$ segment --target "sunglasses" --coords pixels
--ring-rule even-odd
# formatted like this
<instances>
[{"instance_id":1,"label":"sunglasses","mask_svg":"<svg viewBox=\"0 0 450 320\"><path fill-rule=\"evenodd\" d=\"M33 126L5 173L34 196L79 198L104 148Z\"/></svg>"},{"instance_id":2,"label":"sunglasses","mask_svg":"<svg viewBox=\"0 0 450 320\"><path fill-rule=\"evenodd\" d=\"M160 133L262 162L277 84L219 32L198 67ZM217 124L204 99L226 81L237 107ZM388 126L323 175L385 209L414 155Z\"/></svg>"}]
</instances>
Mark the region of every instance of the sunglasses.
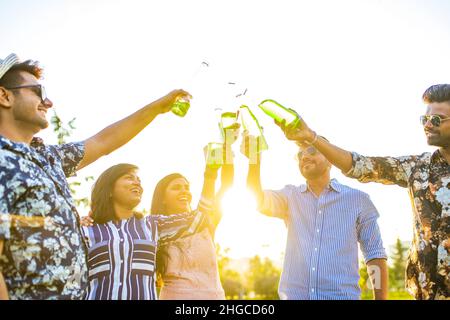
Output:
<instances>
[{"instance_id":1,"label":"sunglasses","mask_svg":"<svg viewBox=\"0 0 450 320\"><path fill-rule=\"evenodd\" d=\"M305 154L313 156L319 153L319 152L315 147L311 146L310 146L305 149L298 152L297 154L297 158L300 159L302 158Z\"/></svg>"},{"instance_id":2,"label":"sunglasses","mask_svg":"<svg viewBox=\"0 0 450 320\"><path fill-rule=\"evenodd\" d=\"M12 90L27 88L31 88L34 93L42 99L40 100L44 103L47 98L46 92L44 86L40 84L36 84L38 85L28 85L12 87L5 88L5 89Z\"/></svg>"},{"instance_id":3,"label":"sunglasses","mask_svg":"<svg viewBox=\"0 0 450 320\"><path fill-rule=\"evenodd\" d=\"M420 117L420 119L421 123L424 127L429 120L434 127L439 127L441 124L441 122L446 120L450 119L450 117L446 118L442 118L441 116L437 115L424 115Z\"/></svg>"}]
</instances>

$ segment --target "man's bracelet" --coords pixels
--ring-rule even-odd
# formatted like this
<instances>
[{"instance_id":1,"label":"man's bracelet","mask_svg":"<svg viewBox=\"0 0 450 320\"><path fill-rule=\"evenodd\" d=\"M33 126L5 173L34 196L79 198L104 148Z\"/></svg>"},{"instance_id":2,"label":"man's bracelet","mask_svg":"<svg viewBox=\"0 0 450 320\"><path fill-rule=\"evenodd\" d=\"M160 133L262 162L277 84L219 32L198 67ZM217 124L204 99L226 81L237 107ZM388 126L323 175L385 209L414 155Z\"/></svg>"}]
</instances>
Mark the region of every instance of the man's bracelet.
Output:
<instances>
[{"instance_id":1,"label":"man's bracelet","mask_svg":"<svg viewBox=\"0 0 450 320\"><path fill-rule=\"evenodd\" d=\"M306 143L310 145L314 145L317 141L319 137L315 131L313 131L314 133L314 137L312 141L311 142L307 142L306 140Z\"/></svg>"}]
</instances>

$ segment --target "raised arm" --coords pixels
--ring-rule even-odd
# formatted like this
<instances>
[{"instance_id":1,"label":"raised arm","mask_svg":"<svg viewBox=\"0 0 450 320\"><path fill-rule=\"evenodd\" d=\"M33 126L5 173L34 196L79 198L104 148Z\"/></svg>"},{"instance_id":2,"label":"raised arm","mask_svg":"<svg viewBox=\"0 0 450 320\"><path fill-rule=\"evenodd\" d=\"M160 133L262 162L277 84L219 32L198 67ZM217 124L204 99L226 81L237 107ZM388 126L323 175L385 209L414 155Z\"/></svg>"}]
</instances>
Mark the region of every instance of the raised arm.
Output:
<instances>
[{"instance_id":1,"label":"raised arm","mask_svg":"<svg viewBox=\"0 0 450 320\"><path fill-rule=\"evenodd\" d=\"M250 156L250 150L257 150L257 148L250 147L258 143L257 137L248 136L244 131L244 138L241 147L241 151L249 160L251 159L255 162L249 161L249 168L247 178L247 186L255 195L257 202L258 211L268 216L280 218L286 221L289 213L287 199L283 191L279 191L263 190L261 182L260 168L261 160L261 154L259 153L255 156Z\"/></svg>"},{"instance_id":2,"label":"raised arm","mask_svg":"<svg viewBox=\"0 0 450 320\"><path fill-rule=\"evenodd\" d=\"M162 244L173 241L177 239L189 236L201 230L209 224L208 216L212 209L211 205L212 201L208 199L201 199L197 210L185 213L168 215L150 215L146 217L151 223L156 222L158 227L159 241Z\"/></svg>"},{"instance_id":3,"label":"raised arm","mask_svg":"<svg viewBox=\"0 0 450 320\"><path fill-rule=\"evenodd\" d=\"M190 95L188 93L182 90L174 90L167 95L151 103L127 117L107 127L95 135L85 141L85 148L84 157L78 166L78 170L92 163L101 157L110 153L127 143L148 125L160 114L168 112L177 98Z\"/></svg>"},{"instance_id":4,"label":"raised arm","mask_svg":"<svg viewBox=\"0 0 450 320\"><path fill-rule=\"evenodd\" d=\"M256 152L257 148L252 148L252 145L257 145L258 142L256 137L250 136L244 131L241 147L241 151L249 160L252 159L255 161L249 161L248 171L247 178L247 186L254 194L256 198L258 206L263 202L264 195L261 183L260 167L261 161L261 154L259 153L254 156L250 156L250 152Z\"/></svg>"},{"instance_id":5,"label":"raised arm","mask_svg":"<svg viewBox=\"0 0 450 320\"><path fill-rule=\"evenodd\" d=\"M344 172L350 171L352 167L352 156L351 152L347 151L336 146L330 143L321 137L317 135L317 133L310 129L306 123L303 120L299 128L290 128L285 126L284 123L274 122L281 128L288 139L294 141L298 143L305 143L312 144L318 150L335 166Z\"/></svg>"},{"instance_id":6,"label":"raised arm","mask_svg":"<svg viewBox=\"0 0 450 320\"><path fill-rule=\"evenodd\" d=\"M418 160L418 156L411 156L395 158L393 157L365 157L354 152L350 152L340 148L332 144L312 130L308 126L303 120L299 128L291 128L287 127L282 123L274 122L281 128L288 139L294 141L298 144L303 143L311 144L331 162L335 166L341 170L345 175L351 178L357 179L361 182L376 182L386 184L396 184L402 187L406 187L408 183L411 168Z\"/></svg>"}]
</instances>

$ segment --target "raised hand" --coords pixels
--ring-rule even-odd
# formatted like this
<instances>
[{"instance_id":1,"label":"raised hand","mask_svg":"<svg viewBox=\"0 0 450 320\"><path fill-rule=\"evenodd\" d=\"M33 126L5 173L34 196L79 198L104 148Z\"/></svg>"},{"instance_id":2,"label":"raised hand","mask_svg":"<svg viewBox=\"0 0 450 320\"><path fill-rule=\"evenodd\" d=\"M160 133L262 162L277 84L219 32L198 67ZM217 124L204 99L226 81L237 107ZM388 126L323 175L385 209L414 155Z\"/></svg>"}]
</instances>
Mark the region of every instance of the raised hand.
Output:
<instances>
[{"instance_id":1,"label":"raised hand","mask_svg":"<svg viewBox=\"0 0 450 320\"><path fill-rule=\"evenodd\" d=\"M298 143L308 143L312 142L315 138L316 137L316 133L312 130L311 130L303 119L302 118L300 125L296 127L294 127L286 126L285 121L279 122L275 120L274 119L275 124L279 126L281 128L287 139L294 141ZM291 109L289 110L291 110L295 112L295 110Z\"/></svg>"},{"instance_id":2,"label":"raised hand","mask_svg":"<svg viewBox=\"0 0 450 320\"><path fill-rule=\"evenodd\" d=\"M188 101L193 98L192 97L188 92L181 89L177 89L172 91L163 97L158 100L156 105L158 109L158 113L165 113L170 111L172 106L177 100L178 99L182 98L184 100Z\"/></svg>"}]
</instances>

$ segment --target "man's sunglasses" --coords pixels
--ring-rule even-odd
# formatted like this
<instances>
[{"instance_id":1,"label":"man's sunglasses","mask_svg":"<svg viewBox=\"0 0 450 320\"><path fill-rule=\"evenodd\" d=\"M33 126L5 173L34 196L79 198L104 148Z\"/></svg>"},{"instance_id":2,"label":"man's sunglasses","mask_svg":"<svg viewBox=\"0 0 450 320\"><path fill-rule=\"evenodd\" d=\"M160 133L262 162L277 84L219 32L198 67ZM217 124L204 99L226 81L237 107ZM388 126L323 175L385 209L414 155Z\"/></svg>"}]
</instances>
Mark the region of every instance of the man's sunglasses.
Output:
<instances>
[{"instance_id":1,"label":"man's sunglasses","mask_svg":"<svg viewBox=\"0 0 450 320\"><path fill-rule=\"evenodd\" d=\"M45 101L47 98L46 92L44 86L40 84L36 84L38 85L28 85L12 87L5 88L5 89L12 90L27 88L32 88L36 95L40 97L42 102L46 102Z\"/></svg>"},{"instance_id":2,"label":"man's sunglasses","mask_svg":"<svg viewBox=\"0 0 450 320\"><path fill-rule=\"evenodd\" d=\"M310 146L300 151L297 154L298 159L301 159L305 154L313 156L319 153L319 152L315 147L311 146Z\"/></svg>"},{"instance_id":3,"label":"man's sunglasses","mask_svg":"<svg viewBox=\"0 0 450 320\"><path fill-rule=\"evenodd\" d=\"M450 117L446 118L442 118L441 116L437 115L424 115L420 117L420 119L421 123L424 127L429 120L434 127L439 127L442 121L444 121L450 119Z\"/></svg>"}]
</instances>

